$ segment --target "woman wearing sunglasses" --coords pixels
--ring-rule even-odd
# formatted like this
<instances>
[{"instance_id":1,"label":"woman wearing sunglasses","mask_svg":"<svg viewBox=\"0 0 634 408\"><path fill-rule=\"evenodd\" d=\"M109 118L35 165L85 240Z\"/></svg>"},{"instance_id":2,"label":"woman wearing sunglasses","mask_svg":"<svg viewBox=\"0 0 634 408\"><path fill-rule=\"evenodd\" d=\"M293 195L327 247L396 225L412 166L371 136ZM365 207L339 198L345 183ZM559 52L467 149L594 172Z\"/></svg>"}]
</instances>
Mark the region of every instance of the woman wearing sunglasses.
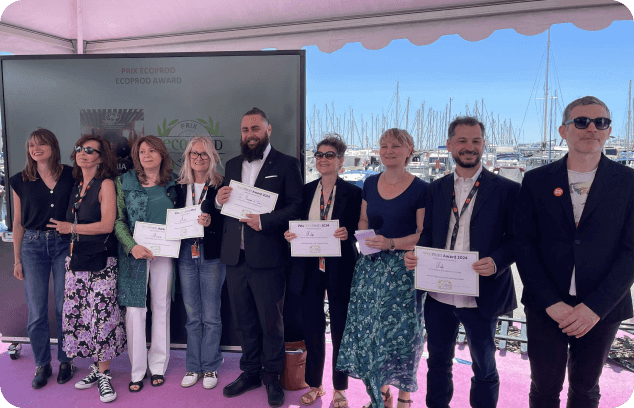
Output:
<instances>
[{"instance_id":1,"label":"woman wearing sunglasses","mask_svg":"<svg viewBox=\"0 0 634 408\"><path fill-rule=\"evenodd\" d=\"M118 299L121 305L126 306L126 315L125 319L131 370L130 392L139 392L143 387L143 383L148 367L151 374L151 386L163 386L165 373L169 360L171 295L173 287L173 258L155 257L149 249L136 243L133 237L136 221L160 224L165 224L167 210L176 207L177 199L176 177L171 171L171 159L162 140L154 136L144 136L134 142L131 152L134 168L118 178L116 183L117 193L117 218L115 222L115 233L119 241L119 260ZM152 309L151 346L148 352L146 345L146 297L148 284L151 295L150 303Z\"/></svg>"},{"instance_id":2,"label":"woman wearing sunglasses","mask_svg":"<svg viewBox=\"0 0 634 408\"><path fill-rule=\"evenodd\" d=\"M357 253L353 240L348 238L356 229L360 214L362 189L339 178L338 174L343 164L345 151L347 147L338 135L324 138L317 146L315 155L317 171L321 174L321 178L305 185L303 189L303 220L340 220L340 226L333 235L341 240L341 258L293 258L293 269L304 275L301 296L304 337L307 349L306 372L305 380L311 389L300 398L303 405L311 405L320 397L325 394L322 383L325 360L325 333L326 325L324 309L324 295L327 290L328 295L333 353L332 357L333 403L335 408L348 407L345 391L348 387L348 376L335 368L346 319L351 284ZM285 237L289 242L297 236L286 230Z\"/></svg>"},{"instance_id":3,"label":"woman wearing sunglasses","mask_svg":"<svg viewBox=\"0 0 634 408\"><path fill-rule=\"evenodd\" d=\"M71 234L70 254L66 259L66 279L63 316L63 327L64 333L63 348L69 357L93 358L94 362L87 376L75 384L76 389L88 389L97 383L101 402L112 402L117 396L110 382L110 360L125 351L126 340L124 326L124 313L117 301L117 243L113 230L116 213L116 196L113 178L117 176L116 159L108 142L99 136L85 135L76 144L70 158L75 162L73 170L75 182L64 221L52 220L48 226L63 234Z\"/></svg>"},{"instance_id":4,"label":"woman wearing sunglasses","mask_svg":"<svg viewBox=\"0 0 634 408\"><path fill-rule=\"evenodd\" d=\"M179 197L181 206L202 205L204 211L209 211L199 216L198 222L204 226L204 238L182 239L178 263L182 295L187 315L186 330L187 334L186 373L181 383L181 387L190 387L196 384L202 374L204 389L212 389L218 384L217 370L223 360L220 345L222 331L221 312L221 292L226 274L226 266L219 261L222 232L223 217L213 206L218 189L222 184L222 177L215 168L221 162L210 137L194 137L189 142L183 155L183 162L178 183L181 191Z\"/></svg>"},{"instance_id":5,"label":"woman wearing sunglasses","mask_svg":"<svg viewBox=\"0 0 634 408\"><path fill-rule=\"evenodd\" d=\"M64 261L69 249L69 237L63 237L56 231L47 226L51 218L64 219L74 181L71 167L61 164L58 141L53 133L46 129L36 129L28 138L26 144L26 164L24 169L10 178L9 183L13 191L13 226L14 276L24 282L28 315L27 331L37 367L31 387L38 389L46 385L48 379L52 374L48 314L49 279L52 273L57 329L56 337L59 345L63 342L62 323L62 311L64 296ZM58 347L57 358L60 364L57 382L63 384L72 378L75 370L71 358L66 355L62 348Z\"/></svg>"}]
</instances>

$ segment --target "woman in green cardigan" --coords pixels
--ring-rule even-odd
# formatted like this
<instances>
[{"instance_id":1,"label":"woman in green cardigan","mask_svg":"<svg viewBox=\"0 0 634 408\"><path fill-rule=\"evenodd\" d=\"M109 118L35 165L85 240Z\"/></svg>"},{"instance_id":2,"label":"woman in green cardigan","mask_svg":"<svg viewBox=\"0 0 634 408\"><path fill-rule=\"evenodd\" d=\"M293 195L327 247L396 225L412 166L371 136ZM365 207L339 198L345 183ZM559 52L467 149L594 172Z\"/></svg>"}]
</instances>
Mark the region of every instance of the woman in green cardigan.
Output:
<instances>
[{"instance_id":1,"label":"woman in green cardigan","mask_svg":"<svg viewBox=\"0 0 634 408\"><path fill-rule=\"evenodd\" d=\"M133 236L136 221L160 224L165 224L167 209L175 208L177 201L177 190L175 186L175 177L171 171L171 160L162 140L154 136L145 136L136 140L132 148L131 155L134 165L134 169L117 178L117 218L115 222L115 233L119 241L119 262L118 299L120 304L127 307L125 320L129 355L132 368L129 390L138 393L143 387L143 380L149 367L152 387L164 384L164 376L169 360L171 291L173 279L173 258L155 257L149 249L136 243ZM152 315L151 348L147 351L145 334L146 322L146 298L148 281L150 286Z\"/></svg>"}]
</instances>

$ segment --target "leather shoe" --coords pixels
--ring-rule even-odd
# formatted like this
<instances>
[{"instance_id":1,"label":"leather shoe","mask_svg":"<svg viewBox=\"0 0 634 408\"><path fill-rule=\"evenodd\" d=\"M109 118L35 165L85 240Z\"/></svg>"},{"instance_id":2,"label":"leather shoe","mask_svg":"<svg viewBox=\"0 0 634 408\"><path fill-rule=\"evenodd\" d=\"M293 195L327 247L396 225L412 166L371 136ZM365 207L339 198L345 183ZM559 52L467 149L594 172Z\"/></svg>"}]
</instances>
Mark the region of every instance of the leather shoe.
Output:
<instances>
[{"instance_id":1,"label":"leather shoe","mask_svg":"<svg viewBox=\"0 0 634 408\"><path fill-rule=\"evenodd\" d=\"M243 371L238 378L223 389L223 395L229 398L238 396L246 392L260 387L262 383L260 376L256 374L255 375L251 375Z\"/></svg>"},{"instance_id":2,"label":"leather shoe","mask_svg":"<svg viewBox=\"0 0 634 408\"><path fill-rule=\"evenodd\" d=\"M284 392L282 388L279 380L274 380L266 384L267 393L268 397L268 402L271 407L279 407L283 405L285 399Z\"/></svg>"},{"instance_id":3,"label":"leather shoe","mask_svg":"<svg viewBox=\"0 0 634 408\"><path fill-rule=\"evenodd\" d=\"M64 384L73 378L76 368L72 362L73 361L68 361L70 362L65 362L60 364L57 379L57 384Z\"/></svg>"},{"instance_id":4,"label":"leather shoe","mask_svg":"<svg viewBox=\"0 0 634 408\"><path fill-rule=\"evenodd\" d=\"M46 364L48 365L42 366L38 366L36 370L35 376L32 382L32 388L37 389L44 387L47 383L47 379L52 376L52 368L50 363Z\"/></svg>"}]
</instances>

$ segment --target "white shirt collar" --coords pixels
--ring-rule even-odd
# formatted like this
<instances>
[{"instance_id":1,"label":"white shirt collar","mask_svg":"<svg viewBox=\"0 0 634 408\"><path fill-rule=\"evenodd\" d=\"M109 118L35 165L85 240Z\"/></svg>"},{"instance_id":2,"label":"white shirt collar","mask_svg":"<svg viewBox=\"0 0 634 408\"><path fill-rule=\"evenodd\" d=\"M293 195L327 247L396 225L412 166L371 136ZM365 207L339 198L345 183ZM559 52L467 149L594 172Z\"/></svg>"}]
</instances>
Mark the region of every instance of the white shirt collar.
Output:
<instances>
[{"instance_id":1,"label":"white shirt collar","mask_svg":"<svg viewBox=\"0 0 634 408\"><path fill-rule=\"evenodd\" d=\"M477 171L476 172L473 176L473 177L465 179L461 177L457 174L455 168L454 171L454 183L456 183L460 180L462 180L464 182L468 180L471 180L471 182L475 182L479 176L482 171L483 166L480 162L480 165Z\"/></svg>"}]
</instances>

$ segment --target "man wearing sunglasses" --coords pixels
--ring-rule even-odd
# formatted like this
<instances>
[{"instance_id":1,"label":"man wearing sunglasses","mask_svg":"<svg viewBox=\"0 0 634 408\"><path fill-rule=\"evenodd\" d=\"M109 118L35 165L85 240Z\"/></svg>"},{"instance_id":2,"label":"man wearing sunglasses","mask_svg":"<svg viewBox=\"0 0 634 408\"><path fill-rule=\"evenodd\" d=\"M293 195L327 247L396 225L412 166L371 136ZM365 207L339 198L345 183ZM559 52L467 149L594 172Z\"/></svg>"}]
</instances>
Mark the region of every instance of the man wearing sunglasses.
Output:
<instances>
[{"instance_id":1,"label":"man wearing sunglasses","mask_svg":"<svg viewBox=\"0 0 634 408\"><path fill-rule=\"evenodd\" d=\"M634 170L607 159L601 152L611 133L609 109L603 102L591 95L571 102L565 109L559 133L567 142L570 153L554 163L526 172L520 192L515 217L516 261L524 287L522 298L525 308L527 322L528 354L531 368L530 407L560 407L559 397L567 367L569 382L567 407L597 407L599 403L599 376L621 321L633 316L632 300L629 291L634 281Z\"/></svg>"}]
</instances>

